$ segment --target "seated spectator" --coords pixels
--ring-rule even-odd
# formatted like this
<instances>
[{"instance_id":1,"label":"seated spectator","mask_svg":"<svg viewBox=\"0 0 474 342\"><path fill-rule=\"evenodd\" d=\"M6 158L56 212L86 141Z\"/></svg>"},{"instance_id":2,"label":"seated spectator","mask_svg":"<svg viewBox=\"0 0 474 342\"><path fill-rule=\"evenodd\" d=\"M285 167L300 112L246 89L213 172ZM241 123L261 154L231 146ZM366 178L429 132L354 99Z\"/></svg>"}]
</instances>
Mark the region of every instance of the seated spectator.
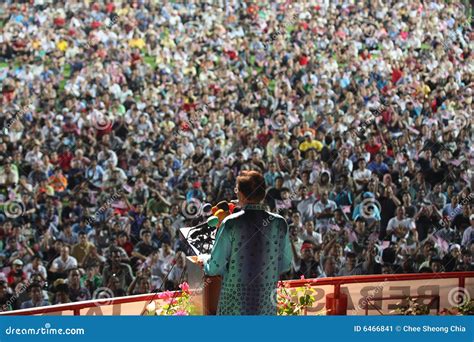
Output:
<instances>
[{"instance_id":1,"label":"seated spectator","mask_svg":"<svg viewBox=\"0 0 474 342\"><path fill-rule=\"evenodd\" d=\"M130 295L146 294L150 292L151 288L149 277L141 275L137 275L137 276L133 281L129 287L127 293Z\"/></svg>"},{"instance_id":2,"label":"seated spectator","mask_svg":"<svg viewBox=\"0 0 474 342\"><path fill-rule=\"evenodd\" d=\"M168 232L165 232L160 224L157 224L156 228L153 234L152 235L152 240L156 245L157 248L161 248L161 247L163 243L168 244L172 243L169 235Z\"/></svg>"},{"instance_id":3,"label":"seated spectator","mask_svg":"<svg viewBox=\"0 0 474 342\"><path fill-rule=\"evenodd\" d=\"M40 284L36 283L32 283L29 288L29 294L31 299L26 301L21 304L20 308L22 309L26 309L39 307L46 306L50 305L48 301L43 298L42 288Z\"/></svg>"},{"instance_id":4,"label":"seated spectator","mask_svg":"<svg viewBox=\"0 0 474 342\"><path fill-rule=\"evenodd\" d=\"M294 259L293 264L294 262L293 268L295 272L295 276L298 278L304 277L306 279L316 278L320 276L321 272L319 262L315 260L315 256L313 250L314 246L309 242L304 242L300 249L301 257L296 249L294 243L292 243L292 248Z\"/></svg>"},{"instance_id":5,"label":"seated spectator","mask_svg":"<svg viewBox=\"0 0 474 342\"><path fill-rule=\"evenodd\" d=\"M1 280L0 281L0 310L1 312L14 310L18 308L17 297L9 292L8 289L8 285L5 281Z\"/></svg>"},{"instance_id":6,"label":"seated spectator","mask_svg":"<svg viewBox=\"0 0 474 342\"><path fill-rule=\"evenodd\" d=\"M185 254L182 252L177 252L173 261L172 269L170 269L167 280L165 283L165 287L169 290L177 289L180 284L187 281L186 267L186 263Z\"/></svg>"},{"instance_id":7,"label":"seated spectator","mask_svg":"<svg viewBox=\"0 0 474 342\"><path fill-rule=\"evenodd\" d=\"M30 263L26 265L24 271L25 271L27 275L27 279L31 279L33 275L38 274L40 274L43 279L47 279L47 271L46 267L43 266L41 257L39 255L35 255Z\"/></svg>"},{"instance_id":8,"label":"seated spectator","mask_svg":"<svg viewBox=\"0 0 474 342\"><path fill-rule=\"evenodd\" d=\"M416 227L414 222L410 219L406 217L405 212L405 208L401 206L397 208L396 212L396 216L390 219L387 226L387 234L391 234L396 228L400 228L401 227L407 230L415 230L416 232Z\"/></svg>"},{"instance_id":9,"label":"seated spectator","mask_svg":"<svg viewBox=\"0 0 474 342\"><path fill-rule=\"evenodd\" d=\"M368 169L372 172L378 175L379 177L384 175L385 173L389 172L389 169L386 163L383 162L383 156L381 153L377 153L374 160L368 164Z\"/></svg>"},{"instance_id":10,"label":"seated spectator","mask_svg":"<svg viewBox=\"0 0 474 342\"><path fill-rule=\"evenodd\" d=\"M94 265L101 266L106 262L106 258L98 253L98 250L96 246L92 245L84 258L82 263L82 267L86 269L91 266Z\"/></svg>"},{"instance_id":11,"label":"seated spectator","mask_svg":"<svg viewBox=\"0 0 474 342\"><path fill-rule=\"evenodd\" d=\"M78 267L78 263L76 259L68 254L71 252L69 246L62 246L61 249L60 256L53 260L49 271L54 279L61 278L66 278L70 270Z\"/></svg>"},{"instance_id":12,"label":"seated spectator","mask_svg":"<svg viewBox=\"0 0 474 342\"><path fill-rule=\"evenodd\" d=\"M470 226L464 230L461 245L464 247L468 247L473 244L474 240L474 214L471 214L469 218L470 218Z\"/></svg>"},{"instance_id":13,"label":"seated spectator","mask_svg":"<svg viewBox=\"0 0 474 342\"><path fill-rule=\"evenodd\" d=\"M323 268L322 272L319 276L318 278L335 277L337 274L336 263L335 258L331 256L324 259Z\"/></svg>"},{"instance_id":14,"label":"seated spectator","mask_svg":"<svg viewBox=\"0 0 474 342\"><path fill-rule=\"evenodd\" d=\"M27 279L27 275L26 274L23 270L23 262L19 259L15 259L12 264L12 268L8 274L7 276L7 280L8 284L11 288L15 288L17 284Z\"/></svg>"},{"instance_id":15,"label":"seated spectator","mask_svg":"<svg viewBox=\"0 0 474 342\"><path fill-rule=\"evenodd\" d=\"M360 275L365 274L362 263L357 263L357 259L356 254L352 252L348 252L345 259L346 261L345 265L340 269L337 275L340 276Z\"/></svg>"},{"instance_id":16,"label":"seated spectator","mask_svg":"<svg viewBox=\"0 0 474 342\"><path fill-rule=\"evenodd\" d=\"M310 241L315 245L319 245L322 243L322 239L321 234L314 231L314 223L311 221L307 221L305 224L303 233L301 234L300 239L304 241Z\"/></svg>"},{"instance_id":17,"label":"seated spectator","mask_svg":"<svg viewBox=\"0 0 474 342\"><path fill-rule=\"evenodd\" d=\"M53 289L54 294L53 303L54 305L59 304L66 304L71 302L69 295L69 288L67 284L65 283L63 279L57 279L55 283L54 290ZM57 281L59 280L63 281L60 283Z\"/></svg>"},{"instance_id":18,"label":"seated spectator","mask_svg":"<svg viewBox=\"0 0 474 342\"><path fill-rule=\"evenodd\" d=\"M65 243L72 246L78 243L79 238L77 233L73 232L72 227L70 224L66 223L63 227L62 231L59 233L59 237L58 238Z\"/></svg>"},{"instance_id":19,"label":"seated spectator","mask_svg":"<svg viewBox=\"0 0 474 342\"><path fill-rule=\"evenodd\" d=\"M81 283L81 287L87 288L89 291L89 293L94 294L94 293L98 288L102 286L103 283L101 274L99 273L100 268L99 264L91 264L86 267L85 273L81 276L80 281Z\"/></svg>"},{"instance_id":20,"label":"seated spectator","mask_svg":"<svg viewBox=\"0 0 474 342\"><path fill-rule=\"evenodd\" d=\"M334 212L337 208L336 203L329 199L329 195L327 191L323 191L321 194L321 198L314 206L314 214L316 218L316 227L319 232L323 234L328 230L331 220L334 216Z\"/></svg>"},{"instance_id":21,"label":"seated spectator","mask_svg":"<svg viewBox=\"0 0 474 342\"><path fill-rule=\"evenodd\" d=\"M133 256L141 260L141 261L145 261L148 256L154 251L158 250L159 249L157 243L152 240L152 236L151 231L147 230L142 230L141 235L142 240L135 245L134 250L132 253L132 257Z\"/></svg>"},{"instance_id":22,"label":"seated spectator","mask_svg":"<svg viewBox=\"0 0 474 342\"><path fill-rule=\"evenodd\" d=\"M434 185L432 192L428 193L427 199L436 206L438 210L439 210L443 209L446 205L447 201L447 199L444 193L442 193L442 184L438 183L438 184Z\"/></svg>"},{"instance_id":23,"label":"seated spectator","mask_svg":"<svg viewBox=\"0 0 474 342\"><path fill-rule=\"evenodd\" d=\"M88 241L87 235L85 231L80 231L78 235L79 242L72 247L71 254L77 261L79 266L82 266L83 262L85 258L89 253L90 249L93 248L93 244Z\"/></svg>"},{"instance_id":24,"label":"seated spectator","mask_svg":"<svg viewBox=\"0 0 474 342\"><path fill-rule=\"evenodd\" d=\"M111 277L116 277L119 282L118 286L113 285L117 290L122 290L126 292L126 290L133 280L134 278L132 270L130 265L121 262L121 255L119 251L113 250L111 253L111 258L109 264L105 266L102 275L103 280L104 284L108 284Z\"/></svg>"},{"instance_id":25,"label":"seated spectator","mask_svg":"<svg viewBox=\"0 0 474 342\"><path fill-rule=\"evenodd\" d=\"M71 269L69 272L67 285L69 290L69 297L72 302L82 301L91 299L91 295L89 291L86 287L81 286L81 272L77 269Z\"/></svg>"}]
</instances>

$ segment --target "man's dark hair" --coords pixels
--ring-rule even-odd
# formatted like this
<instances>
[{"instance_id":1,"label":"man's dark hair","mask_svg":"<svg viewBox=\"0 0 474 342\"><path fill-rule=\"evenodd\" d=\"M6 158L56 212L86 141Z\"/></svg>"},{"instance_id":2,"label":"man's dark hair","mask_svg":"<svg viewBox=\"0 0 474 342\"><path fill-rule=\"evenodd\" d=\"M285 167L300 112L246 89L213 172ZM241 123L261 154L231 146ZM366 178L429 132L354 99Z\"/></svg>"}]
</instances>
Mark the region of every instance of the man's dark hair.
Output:
<instances>
[{"instance_id":1,"label":"man's dark hair","mask_svg":"<svg viewBox=\"0 0 474 342\"><path fill-rule=\"evenodd\" d=\"M28 291L31 292L34 288L38 288L38 289L42 290L42 287L40 283L38 282L34 282L30 284Z\"/></svg>"},{"instance_id":2,"label":"man's dark hair","mask_svg":"<svg viewBox=\"0 0 474 342\"><path fill-rule=\"evenodd\" d=\"M266 191L265 182L264 178L260 172L256 171L242 171L240 175L237 178L237 187L247 201L260 203L265 197Z\"/></svg>"}]
</instances>

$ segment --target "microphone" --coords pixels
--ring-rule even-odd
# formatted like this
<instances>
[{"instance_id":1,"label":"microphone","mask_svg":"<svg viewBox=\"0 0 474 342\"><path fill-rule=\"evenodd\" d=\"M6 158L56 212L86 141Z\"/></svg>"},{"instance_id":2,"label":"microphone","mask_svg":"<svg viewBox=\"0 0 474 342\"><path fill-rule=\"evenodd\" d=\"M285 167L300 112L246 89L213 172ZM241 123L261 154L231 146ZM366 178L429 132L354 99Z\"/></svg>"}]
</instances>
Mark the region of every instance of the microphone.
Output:
<instances>
[{"instance_id":1,"label":"microphone","mask_svg":"<svg viewBox=\"0 0 474 342\"><path fill-rule=\"evenodd\" d=\"M200 235L212 230L214 229L208 229L208 227L210 228L214 228L218 225L219 219L215 216L210 216L206 221L192 228L194 229L201 228L190 235L190 238L194 239Z\"/></svg>"},{"instance_id":2,"label":"microphone","mask_svg":"<svg viewBox=\"0 0 474 342\"><path fill-rule=\"evenodd\" d=\"M226 201L222 201L220 202L215 206L219 209L221 209L225 211L229 211L229 206L227 202Z\"/></svg>"},{"instance_id":3,"label":"microphone","mask_svg":"<svg viewBox=\"0 0 474 342\"><path fill-rule=\"evenodd\" d=\"M209 214L210 213L212 209L212 205L209 203L207 203L203 205L202 208L202 212L206 214Z\"/></svg>"}]
</instances>

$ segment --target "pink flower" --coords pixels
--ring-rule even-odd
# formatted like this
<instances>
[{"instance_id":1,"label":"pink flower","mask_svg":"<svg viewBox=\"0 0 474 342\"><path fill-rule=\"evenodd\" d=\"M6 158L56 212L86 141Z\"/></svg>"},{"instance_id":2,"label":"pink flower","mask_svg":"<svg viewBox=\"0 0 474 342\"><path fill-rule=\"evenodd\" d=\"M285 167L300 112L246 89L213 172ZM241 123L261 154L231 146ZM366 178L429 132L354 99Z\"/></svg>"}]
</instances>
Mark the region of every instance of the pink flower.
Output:
<instances>
[{"instance_id":1,"label":"pink flower","mask_svg":"<svg viewBox=\"0 0 474 342\"><path fill-rule=\"evenodd\" d=\"M187 282L183 282L183 283L179 285L179 287L182 291L187 292L189 292L189 284Z\"/></svg>"},{"instance_id":2,"label":"pink flower","mask_svg":"<svg viewBox=\"0 0 474 342\"><path fill-rule=\"evenodd\" d=\"M300 279L303 280L305 280L305 276L303 275L301 275Z\"/></svg>"},{"instance_id":3,"label":"pink flower","mask_svg":"<svg viewBox=\"0 0 474 342\"><path fill-rule=\"evenodd\" d=\"M184 310L179 310L172 316L188 316L188 313Z\"/></svg>"},{"instance_id":4,"label":"pink flower","mask_svg":"<svg viewBox=\"0 0 474 342\"><path fill-rule=\"evenodd\" d=\"M173 298L174 295L173 292L169 291L166 291L160 294L160 299L167 300Z\"/></svg>"}]
</instances>

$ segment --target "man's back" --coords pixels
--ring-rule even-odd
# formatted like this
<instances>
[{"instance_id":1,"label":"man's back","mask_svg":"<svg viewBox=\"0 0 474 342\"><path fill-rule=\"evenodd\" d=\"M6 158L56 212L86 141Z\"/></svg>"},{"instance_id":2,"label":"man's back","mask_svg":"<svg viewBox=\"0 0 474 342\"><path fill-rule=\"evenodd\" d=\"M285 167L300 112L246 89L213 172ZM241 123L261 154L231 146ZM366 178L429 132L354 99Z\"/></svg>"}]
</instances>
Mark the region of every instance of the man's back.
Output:
<instances>
[{"instance_id":1,"label":"man's back","mask_svg":"<svg viewBox=\"0 0 474 342\"><path fill-rule=\"evenodd\" d=\"M264 211L262 205L246 205L243 210L230 216L225 220L220 228L216 238L217 247L213 251L205 270L208 275L223 275L223 281L219 306L219 314L245 314L249 315L276 314L276 307L271 298L280 274L286 272L290 269L292 260L288 229L286 222L281 216Z\"/></svg>"}]
</instances>

